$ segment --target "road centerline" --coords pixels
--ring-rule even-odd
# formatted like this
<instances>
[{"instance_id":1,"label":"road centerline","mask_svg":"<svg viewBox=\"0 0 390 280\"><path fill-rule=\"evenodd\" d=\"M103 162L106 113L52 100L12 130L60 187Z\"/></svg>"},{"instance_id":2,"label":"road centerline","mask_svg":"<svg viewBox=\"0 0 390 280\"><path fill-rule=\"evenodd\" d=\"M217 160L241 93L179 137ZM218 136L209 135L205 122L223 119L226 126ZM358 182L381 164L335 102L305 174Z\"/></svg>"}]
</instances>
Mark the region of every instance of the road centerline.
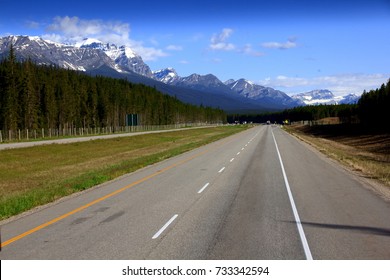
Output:
<instances>
[{"instance_id":1,"label":"road centerline","mask_svg":"<svg viewBox=\"0 0 390 280\"><path fill-rule=\"evenodd\" d=\"M184 164L215 149L216 148L209 148L202 151L162 169L155 172L142 178L108 194L103 196L88 203L50 220L33 228L11 238L3 242L0 241L0 249L13 243L30 235L43 229L64 219L82 211L88 208L109 198L115 196L124 191L142 183L156 176L176 167ZM219 147L233 140L237 135L232 138L225 139L217 146Z\"/></svg>"},{"instance_id":2,"label":"road centerline","mask_svg":"<svg viewBox=\"0 0 390 280\"><path fill-rule=\"evenodd\" d=\"M198 194L202 193L210 184L211 183L206 183L198 192Z\"/></svg>"},{"instance_id":3,"label":"road centerline","mask_svg":"<svg viewBox=\"0 0 390 280\"><path fill-rule=\"evenodd\" d=\"M164 224L164 226L158 231L156 233L152 238L153 239L155 239L159 237L168 227L178 216L178 214L174 214L176 215L172 216L170 220Z\"/></svg>"},{"instance_id":4,"label":"road centerline","mask_svg":"<svg viewBox=\"0 0 390 280\"><path fill-rule=\"evenodd\" d=\"M218 172L218 173L222 173L225 169L225 167L222 167Z\"/></svg>"}]
</instances>

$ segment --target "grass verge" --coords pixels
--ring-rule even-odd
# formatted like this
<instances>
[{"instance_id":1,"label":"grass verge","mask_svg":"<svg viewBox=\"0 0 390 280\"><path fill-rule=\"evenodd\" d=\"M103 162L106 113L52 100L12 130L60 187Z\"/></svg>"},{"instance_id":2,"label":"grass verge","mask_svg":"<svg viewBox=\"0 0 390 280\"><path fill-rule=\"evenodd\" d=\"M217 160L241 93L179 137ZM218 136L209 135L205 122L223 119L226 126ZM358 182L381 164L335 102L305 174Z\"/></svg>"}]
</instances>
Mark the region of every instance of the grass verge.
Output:
<instances>
[{"instance_id":1,"label":"grass verge","mask_svg":"<svg viewBox=\"0 0 390 280\"><path fill-rule=\"evenodd\" d=\"M390 187L390 135L385 133L376 133L359 130L359 127L336 125L332 126L318 126L314 127L304 126L285 126L285 130L311 145L324 154L336 160L348 168L358 173L364 177L377 180L385 186Z\"/></svg>"},{"instance_id":2,"label":"grass verge","mask_svg":"<svg viewBox=\"0 0 390 280\"><path fill-rule=\"evenodd\" d=\"M242 131L248 128L247 126L225 126L209 128L142 135L137 136L66 144L58 144L0 151L0 211L0 220L4 219L79 191L87 189L141 168L174 156Z\"/></svg>"}]
</instances>

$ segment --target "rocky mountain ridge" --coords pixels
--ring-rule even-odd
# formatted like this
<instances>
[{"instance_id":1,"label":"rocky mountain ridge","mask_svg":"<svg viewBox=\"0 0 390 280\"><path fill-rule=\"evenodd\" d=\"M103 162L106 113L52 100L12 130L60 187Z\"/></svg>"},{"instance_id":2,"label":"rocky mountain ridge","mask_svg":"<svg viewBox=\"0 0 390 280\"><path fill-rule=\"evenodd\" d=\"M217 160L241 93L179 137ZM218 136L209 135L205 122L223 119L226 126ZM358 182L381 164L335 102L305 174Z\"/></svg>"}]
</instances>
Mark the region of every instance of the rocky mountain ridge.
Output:
<instances>
[{"instance_id":1,"label":"rocky mountain ridge","mask_svg":"<svg viewBox=\"0 0 390 280\"><path fill-rule=\"evenodd\" d=\"M220 107L227 110L247 110L254 111L277 110L319 102L323 104L332 100L336 102L356 102L356 96L351 95L345 98L333 97L326 92L322 92L322 98L328 99L316 99L321 92L317 92L317 97L306 93L290 97L281 91L259 85L245 79L222 81L212 74L202 75L194 73L186 77L180 77L172 67L152 72L150 68L129 46L119 46L94 39L86 38L80 42L70 45L53 42L34 36L8 36L0 38L0 58L7 56L11 45L13 46L17 59L22 60L30 59L38 64L49 65L56 65L60 67L85 72L91 75L103 75L118 78L124 78L136 83L141 83L158 88L162 92L175 96L185 102L199 105L201 104L214 107Z\"/></svg>"}]
</instances>

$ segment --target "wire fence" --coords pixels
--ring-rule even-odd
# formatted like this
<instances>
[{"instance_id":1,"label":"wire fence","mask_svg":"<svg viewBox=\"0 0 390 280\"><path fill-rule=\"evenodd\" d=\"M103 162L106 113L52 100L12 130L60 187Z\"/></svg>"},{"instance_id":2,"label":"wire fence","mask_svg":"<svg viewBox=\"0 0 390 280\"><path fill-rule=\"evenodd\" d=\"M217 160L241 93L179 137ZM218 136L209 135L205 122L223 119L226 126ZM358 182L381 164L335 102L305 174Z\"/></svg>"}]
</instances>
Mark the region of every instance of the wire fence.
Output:
<instances>
[{"instance_id":1,"label":"wire fence","mask_svg":"<svg viewBox=\"0 0 390 280\"><path fill-rule=\"evenodd\" d=\"M88 136L101 135L116 134L136 132L161 130L176 129L190 127L198 127L223 124L221 123L214 124L208 123L180 123L182 124L160 125L149 125L127 126L122 126L116 127L110 126L106 127L80 128L73 127L69 128L45 128L29 130L28 129L20 130L0 130L0 143L9 142L17 142L43 140L61 138L79 137Z\"/></svg>"}]
</instances>

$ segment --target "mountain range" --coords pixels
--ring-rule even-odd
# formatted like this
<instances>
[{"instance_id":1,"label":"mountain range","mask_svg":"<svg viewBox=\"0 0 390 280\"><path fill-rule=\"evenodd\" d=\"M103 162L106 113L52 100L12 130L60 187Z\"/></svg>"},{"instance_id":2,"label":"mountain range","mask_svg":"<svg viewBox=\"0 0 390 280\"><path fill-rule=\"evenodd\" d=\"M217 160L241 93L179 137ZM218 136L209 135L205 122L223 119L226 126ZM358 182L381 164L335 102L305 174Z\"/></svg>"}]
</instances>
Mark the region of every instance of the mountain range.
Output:
<instances>
[{"instance_id":1,"label":"mountain range","mask_svg":"<svg viewBox=\"0 0 390 280\"><path fill-rule=\"evenodd\" d=\"M353 93L342 96L335 96L331 91L327 90L313 90L308 92L297 94L298 95L293 95L292 98L298 101L302 102L306 105L317 105L322 104L326 105L337 104L356 104L360 97L357 95Z\"/></svg>"},{"instance_id":2,"label":"mountain range","mask_svg":"<svg viewBox=\"0 0 390 280\"><path fill-rule=\"evenodd\" d=\"M218 107L230 113L239 113L246 112L258 113L268 111L274 111L309 104L317 104L313 101L321 102L318 95L321 89L315 97L315 91L291 97L281 91L255 84L245 79L222 81L212 74L203 75L195 74L185 77L180 77L172 67L156 71L152 71L148 65L143 61L142 57L137 54L128 46L118 46L114 44L104 43L95 39L87 38L82 41L72 45L63 44L50 41L34 36L8 36L0 38L0 57L7 57L12 43L17 60L25 60L30 59L38 64L52 65L84 72L90 75L100 75L126 79L134 83L140 83L154 87L164 93L174 96L180 100L188 103L213 107ZM352 95L344 98L335 97L329 98L331 93L327 90L326 101L328 105L333 100L338 103L347 102L354 102L356 96Z\"/></svg>"}]
</instances>

